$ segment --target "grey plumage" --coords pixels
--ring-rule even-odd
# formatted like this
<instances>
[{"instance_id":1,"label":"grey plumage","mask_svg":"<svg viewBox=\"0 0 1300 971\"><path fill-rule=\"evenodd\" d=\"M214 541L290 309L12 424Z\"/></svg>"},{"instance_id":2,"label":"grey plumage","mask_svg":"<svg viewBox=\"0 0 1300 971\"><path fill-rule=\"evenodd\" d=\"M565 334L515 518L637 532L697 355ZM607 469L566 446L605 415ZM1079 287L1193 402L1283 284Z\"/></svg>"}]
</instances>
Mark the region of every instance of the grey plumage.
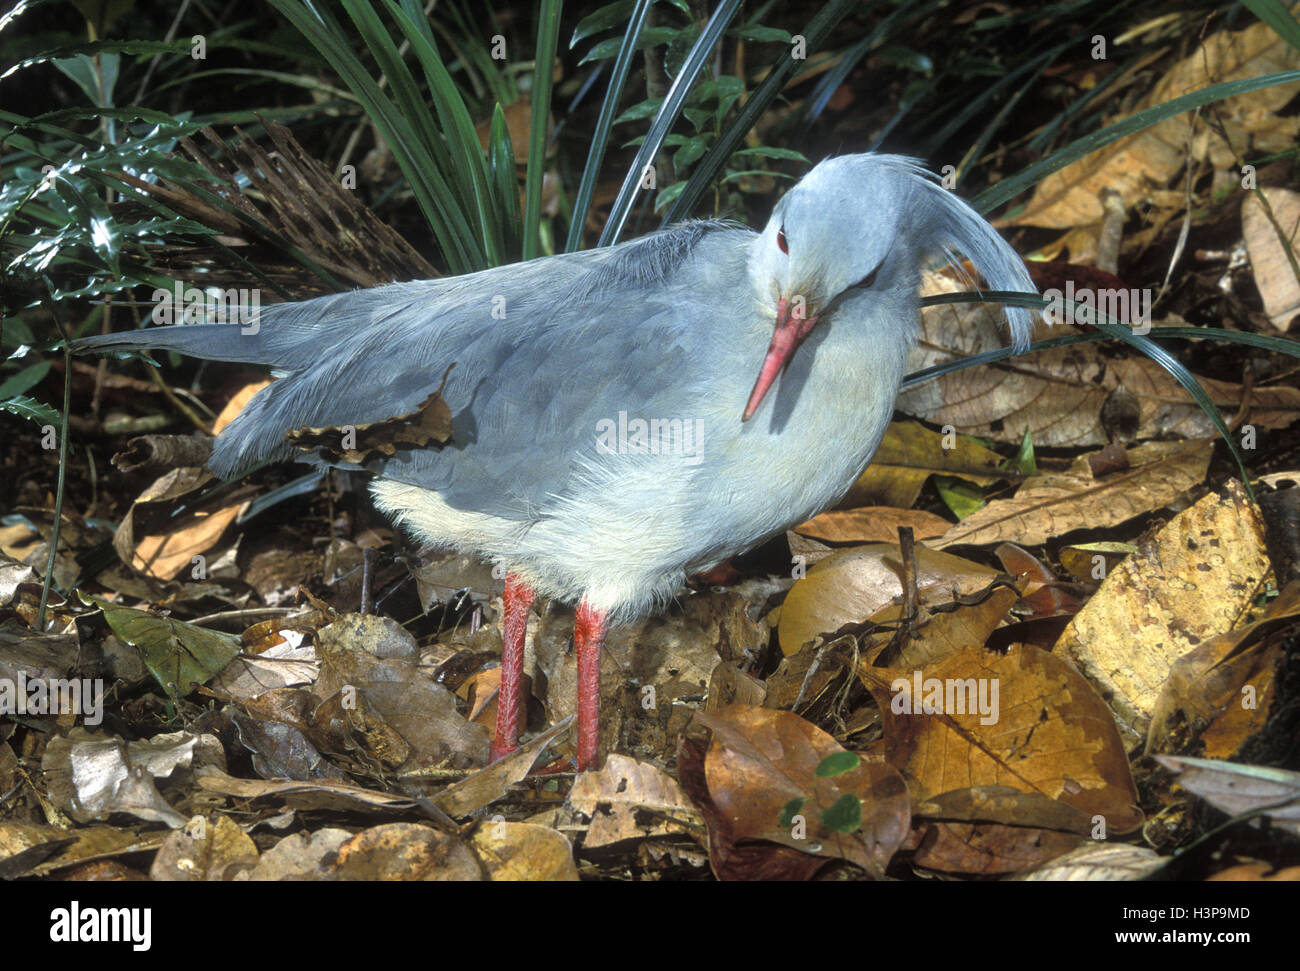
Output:
<instances>
[{"instance_id":1,"label":"grey plumage","mask_svg":"<svg viewBox=\"0 0 1300 971\"><path fill-rule=\"evenodd\" d=\"M427 541L501 560L543 594L571 601L583 598L617 622L645 612L672 596L688 572L705 568L811 516L843 495L874 452L889 420L917 323L920 268L926 254L962 251L996 290L1034 290L1022 262L986 222L909 159L868 154L824 161L782 199L762 234L717 222L691 222L617 247L545 258L455 278L393 285L263 308L257 334L241 334L238 325L188 325L84 339L74 349L167 348L204 358L271 365L282 377L259 394L219 438L210 467L227 477L264 458L306 457L283 439L295 427L370 423L416 410L454 362L443 395L454 416L455 443L445 449L404 452L370 465L377 504ZM752 420L741 422L742 409L773 331L776 301L799 295L821 316ZM682 436L657 453L617 438L621 415L629 422L660 420ZM1023 344L1031 319L1025 310L1010 310L1012 338Z\"/></svg>"}]
</instances>

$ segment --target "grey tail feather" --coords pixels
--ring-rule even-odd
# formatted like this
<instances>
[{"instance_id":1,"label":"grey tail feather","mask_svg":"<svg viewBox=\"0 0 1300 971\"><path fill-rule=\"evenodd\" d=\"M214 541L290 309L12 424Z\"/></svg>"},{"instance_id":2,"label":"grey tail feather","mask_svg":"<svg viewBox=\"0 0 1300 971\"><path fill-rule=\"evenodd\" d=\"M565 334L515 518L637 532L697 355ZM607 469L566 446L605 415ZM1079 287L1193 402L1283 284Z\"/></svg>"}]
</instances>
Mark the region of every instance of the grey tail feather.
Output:
<instances>
[{"instance_id":1,"label":"grey tail feather","mask_svg":"<svg viewBox=\"0 0 1300 971\"><path fill-rule=\"evenodd\" d=\"M995 229L964 200L935 181L935 176L916 164L916 173L924 176L925 197L929 205L922 209L926 214L921 235L934 251L941 251L950 257L953 250L960 251L968 258L992 290L1038 293L1023 260ZM1027 307L1004 307L1014 347L1021 351L1027 347L1033 326L1033 315Z\"/></svg>"},{"instance_id":2,"label":"grey tail feather","mask_svg":"<svg viewBox=\"0 0 1300 971\"><path fill-rule=\"evenodd\" d=\"M70 346L74 353L123 351L156 349L176 351L186 355L210 360L271 365L276 352L269 348L260 328L253 334L238 323L226 324L193 324L147 328L135 331L92 336L74 340Z\"/></svg>"}]
</instances>

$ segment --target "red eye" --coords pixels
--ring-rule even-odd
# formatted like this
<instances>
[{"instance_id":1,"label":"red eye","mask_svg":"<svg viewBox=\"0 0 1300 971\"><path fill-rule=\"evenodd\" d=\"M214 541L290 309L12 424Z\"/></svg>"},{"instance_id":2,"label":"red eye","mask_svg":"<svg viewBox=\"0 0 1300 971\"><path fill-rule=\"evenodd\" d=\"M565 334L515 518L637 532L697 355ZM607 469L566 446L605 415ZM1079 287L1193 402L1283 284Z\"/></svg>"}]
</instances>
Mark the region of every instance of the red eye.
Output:
<instances>
[{"instance_id":1,"label":"red eye","mask_svg":"<svg viewBox=\"0 0 1300 971\"><path fill-rule=\"evenodd\" d=\"M777 245L782 252L788 255L788 245L783 225L778 231L777 240Z\"/></svg>"}]
</instances>

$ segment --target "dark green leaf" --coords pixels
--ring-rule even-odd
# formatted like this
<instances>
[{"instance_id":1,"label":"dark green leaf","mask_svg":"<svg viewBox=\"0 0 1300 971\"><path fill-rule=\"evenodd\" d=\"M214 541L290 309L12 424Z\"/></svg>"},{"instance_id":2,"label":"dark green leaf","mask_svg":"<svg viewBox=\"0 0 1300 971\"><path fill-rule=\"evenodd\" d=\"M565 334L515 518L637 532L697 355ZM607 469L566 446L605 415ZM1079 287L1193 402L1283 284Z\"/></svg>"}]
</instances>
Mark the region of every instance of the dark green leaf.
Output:
<instances>
[{"instance_id":1,"label":"dark green leaf","mask_svg":"<svg viewBox=\"0 0 1300 971\"><path fill-rule=\"evenodd\" d=\"M1254 13L1262 21L1267 24L1294 49L1300 50L1300 24L1288 10L1286 4L1277 0L1243 0L1244 5Z\"/></svg>"},{"instance_id":2,"label":"dark green leaf","mask_svg":"<svg viewBox=\"0 0 1300 971\"><path fill-rule=\"evenodd\" d=\"M693 83L739 7L741 0L721 0L691 50L681 70L675 77L660 111L652 122L646 137L626 175L610 211L610 215L600 237L600 246L615 244L623 230L635 199L641 188L642 173L657 153L664 138L672 127L687 101Z\"/></svg>"},{"instance_id":3,"label":"dark green leaf","mask_svg":"<svg viewBox=\"0 0 1300 971\"><path fill-rule=\"evenodd\" d=\"M932 60L925 54L910 48L896 45L889 45L880 49L877 55L887 64L917 73L928 74L932 72L934 68Z\"/></svg>"},{"instance_id":4,"label":"dark green leaf","mask_svg":"<svg viewBox=\"0 0 1300 971\"><path fill-rule=\"evenodd\" d=\"M650 27L643 30L635 45L635 50L641 50L667 43L675 38L679 34L674 28ZM623 45L624 37L615 37L599 42L580 60L579 64L608 59L616 56Z\"/></svg>"},{"instance_id":5,"label":"dark green leaf","mask_svg":"<svg viewBox=\"0 0 1300 971\"><path fill-rule=\"evenodd\" d=\"M984 506L985 498L982 489L969 482L953 476L934 475L933 480L940 497L948 507L960 520L969 516Z\"/></svg>"},{"instance_id":6,"label":"dark green leaf","mask_svg":"<svg viewBox=\"0 0 1300 971\"><path fill-rule=\"evenodd\" d=\"M695 161L702 156L707 149L707 140L701 136L689 140L683 147L674 154L673 161L675 167L680 170L690 166Z\"/></svg>"},{"instance_id":7,"label":"dark green leaf","mask_svg":"<svg viewBox=\"0 0 1300 971\"><path fill-rule=\"evenodd\" d=\"M783 828L789 828L793 826L795 817L799 815L807 799L803 797L799 797L790 801L783 807L779 818L780 824Z\"/></svg>"},{"instance_id":8,"label":"dark green leaf","mask_svg":"<svg viewBox=\"0 0 1300 971\"><path fill-rule=\"evenodd\" d=\"M794 161L806 164L811 164L807 158L800 152L790 149L779 148L770 146L756 146L751 148L743 149L734 153L733 157L753 156Z\"/></svg>"},{"instance_id":9,"label":"dark green leaf","mask_svg":"<svg viewBox=\"0 0 1300 971\"><path fill-rule=\"evenodd\" d=\"M853 752L841 751L828 756L819 763L814 773L819 777L832 777L857 768L861 763L860 757Z\"/></svg>"},{"instance_id":10,"label":"dark green leaf","mask_svg":"<svg viewBox=\"0 0 1300 971\"><path fill-rule=\"evenodd\" d=\"M570 41L570 49L574 48L583 39L626 22L635 5L635 0L617 0L601 7L581 19L575 28Z\"/></svg>"},{"instance_id":11,"label":"dark green leaf","mask_svg":"<svg viewBox=\"0 0 1300 971\"><path fill-rule=\"evenodd\" d=\"M42 381L51 368L51 363L46 360L38 360L27 365L0 382L0 400L12 399L22 394Z\"/></svg>"},{"instance_id":12,"label":"dark green leaf","mask_svg":"<svg viewBox=\"0 0 1300 971\"><path fill-rule=\"evenodd\" d=\"M644 100L630 107L615 118L613 124L619 124L630 121L636 121L651 117L658 111L663 102L662 98L657 97Z\"/></svg>"},{"instance_id":13,"label":"dark green leaf","mask_svg":"<svg viewBox=\"0 0 1300 971\"><path fill-rule=\"evenodd\" d=\"M138 649L146 666L159 684L170 696L183 697L224 669L240 652L239 636L211 630L79 593L84 604L100 606L106 621L120 639Z\"/></svg>"},{"instance_id":14,"label":"dark green leaf","mask_svg":"<svg viewBox=\"0 0 1300 971\"><path fill-rule=\"evenodd\" d=\"M57 410L51 406L27 397L18 397L7 400L0 400L0 411L5 411L33 421L41 425L57 425L61 424L61 418Z\"/></svg>"},{"instance_id":15,"label":"dark green leaf","mask_svg":"<svg viewBox=\"0 0 1300 971\"><path fill-rule=\"evenodd\" d=\"M1030 432L1027 428L1016 455L1006 461L1004 467L1023 476L1034 476L1038 474L1036 464L1035 452Z\"/></svg>"},{"instance_id":16,"label":"dark green leaf","mask_svg":"<svg viewBox=\"0 0 1300 971\"><path fill-rule=\"evenodd\" d=\"M777 42L790 43L792 38L789 32L780 29L758 25L752 25L733 28L727 32L729 36L737 37L746 40L762 43Z\"/></svg>"},{"instance_id":17,"label":"dark green leaf","mask_svg":"<svg viewBox=\"0 0 1300 971\"><path fill-rule=\"evenodd\" d=\"M655 211L657 212L670 205L674 199L676 199L687 184L685 180L679 180L658 191L655 197L654 206Z\"/></svg>"},{"instance_id":18,"label":"dark green leaf","mask_svg":"<svg viewBox=\"0 0 1300 971\"><path fill-rule=\"evenodd\" d=\"M494 197L494 207L502 216L502 229L507 253L519 253L522 235L522 223L520 218L517 170L513 147L502 106L498 103L494 108L489 137L489 166Z\"/></svg>"},{"instance_id":19,"label":"dark green leaf","mask_svg":"<svg viewBox=\"0 0 1300 971\"><path fill-rule=\"evenodd\" d=\"M830 830L846 834L855 833L862 825L862 808L860 798L851 794L844 794L829 808L821 814L821 822Z\"/></svg>"}]
</instances>

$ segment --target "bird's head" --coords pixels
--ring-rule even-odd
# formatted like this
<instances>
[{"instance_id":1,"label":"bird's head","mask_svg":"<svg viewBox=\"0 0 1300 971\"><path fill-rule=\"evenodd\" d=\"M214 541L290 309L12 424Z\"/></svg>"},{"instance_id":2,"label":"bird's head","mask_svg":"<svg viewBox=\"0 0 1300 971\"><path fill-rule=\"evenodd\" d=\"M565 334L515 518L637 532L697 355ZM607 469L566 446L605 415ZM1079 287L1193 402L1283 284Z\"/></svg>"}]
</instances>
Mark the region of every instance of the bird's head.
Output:
<instances>
[{"instance_id":1,"label":"bird's head","mask_svg":"<svg viewBox=\"0 0 1300 971\"><path fill-rule=\"evenodd\" d=\"M900 156L865 154L828 159L815 166L778 204L750 253L749 276L758 299L775 311L774 333L741 420L749 420L803 341L822 320L848 299L882 288L916 287L924 256L933 252L951 256L954 249L967 255L992 289L1035 291L1022 261L993 228L961 199L943 188L917 160ZM1030 326L1029 311L1013 307L1007 313L1016 346L1025 346Z\"/></svg>"}]
</instances>

